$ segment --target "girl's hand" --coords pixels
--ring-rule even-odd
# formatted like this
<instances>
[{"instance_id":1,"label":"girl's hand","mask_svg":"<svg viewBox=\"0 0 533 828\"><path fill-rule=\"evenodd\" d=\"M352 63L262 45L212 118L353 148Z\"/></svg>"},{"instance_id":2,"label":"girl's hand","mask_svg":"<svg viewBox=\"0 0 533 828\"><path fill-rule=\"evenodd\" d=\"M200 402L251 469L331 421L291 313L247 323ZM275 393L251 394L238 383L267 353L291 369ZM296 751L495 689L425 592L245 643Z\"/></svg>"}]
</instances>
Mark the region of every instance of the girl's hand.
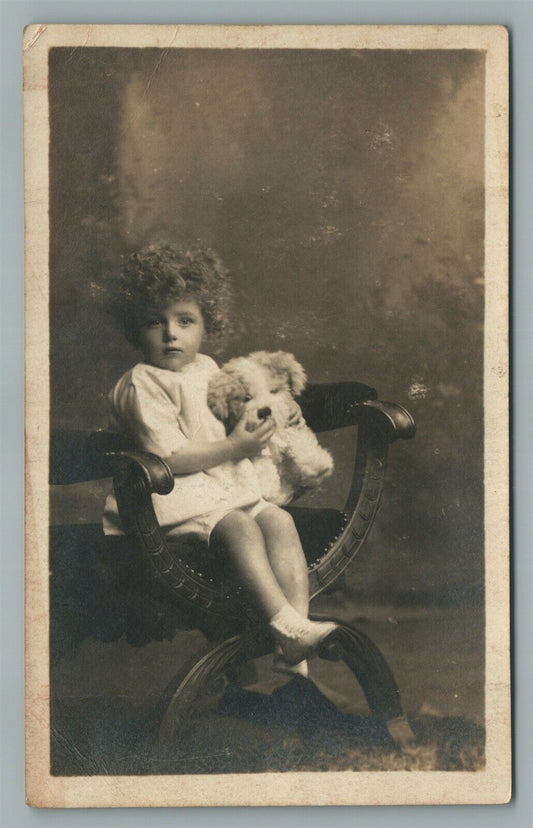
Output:
<instances>
[{"instance_id":1,"label":"girl's hand","mask_svg":"<svg viewBox=\"0 0 533 828\"><path fill-rule=\"evenodd\" d=\"M233 431L227 439L233 446L235 459L251 458L260 453L270 440L275 430L275 426L272 418L268 418L258 426L255 431L247 431L246 414L239 421Z\"/></svg>"},{"instance_id":2,"label":"girl's hand","mask_svg":"<svg viewBox=\"0 0 533 828\"><path fill-rule=\"evenodd\" d=\"M305 426L305 420L304 420L300 406L293 400L291 409L288 420L287 425L289 427L301 428Z\"/></svg>"}]
</instances>

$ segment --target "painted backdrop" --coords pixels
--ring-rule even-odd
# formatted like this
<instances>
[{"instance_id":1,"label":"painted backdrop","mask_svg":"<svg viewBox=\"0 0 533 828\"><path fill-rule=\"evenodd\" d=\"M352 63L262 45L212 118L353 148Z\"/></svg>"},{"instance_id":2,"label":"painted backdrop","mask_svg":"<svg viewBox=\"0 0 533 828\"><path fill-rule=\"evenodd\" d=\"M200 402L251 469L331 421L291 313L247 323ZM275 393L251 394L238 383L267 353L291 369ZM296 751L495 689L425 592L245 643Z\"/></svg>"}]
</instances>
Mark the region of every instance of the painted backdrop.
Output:
<instances>
[{"instance_id":1,"label":"painted backdrop","mask_svg":"<svg viewBox=\"0 0 533 828\"><path fill-rule=\"evenodd\" d=\"M233 274L237 298L235 335L214 354L219 360L257 348L290 350L304 364L313 382L355 379L377 387L381 397L407 406L417 419L418 433L415 442L393 446L382 508L363 557L349 577L350 590L367 598L428 603L480 600L483 584L482 443L484 55L470 51L402 51L182 50L82 48L52 50L50 62L51 394L52 426L91 429L106 424L106 392L137 358L92 298L91 285L101 283L117 267L121 252L161 235L185 246L203 245L215 248ZM54 496L52 522L96 520L105 492L94 488ZM310 500L337 505L349 480L348 451L354 436L337 433L322 441L336 451L338 474L325 491Z\"/></svg>"}]
</instances>

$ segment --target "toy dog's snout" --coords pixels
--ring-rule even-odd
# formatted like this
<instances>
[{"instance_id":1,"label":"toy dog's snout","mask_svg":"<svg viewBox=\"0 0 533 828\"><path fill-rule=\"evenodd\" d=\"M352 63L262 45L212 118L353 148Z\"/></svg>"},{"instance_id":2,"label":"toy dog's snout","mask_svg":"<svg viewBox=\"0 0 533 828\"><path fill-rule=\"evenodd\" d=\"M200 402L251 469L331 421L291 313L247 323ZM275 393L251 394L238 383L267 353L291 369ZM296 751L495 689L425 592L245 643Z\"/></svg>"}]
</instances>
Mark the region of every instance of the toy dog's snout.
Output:
<instances>
[{"instance_id":1,"label":"toy dog's snout","mask_svg":"<svg viewBox=\"0 0 533 828\"><path fill-rule=\"evenodd\" d=\"M257 415L260 420L264 420L271 416L272 412L271 408L267 406L261 408L257 410Z\"/></svg>"}]
</instances>

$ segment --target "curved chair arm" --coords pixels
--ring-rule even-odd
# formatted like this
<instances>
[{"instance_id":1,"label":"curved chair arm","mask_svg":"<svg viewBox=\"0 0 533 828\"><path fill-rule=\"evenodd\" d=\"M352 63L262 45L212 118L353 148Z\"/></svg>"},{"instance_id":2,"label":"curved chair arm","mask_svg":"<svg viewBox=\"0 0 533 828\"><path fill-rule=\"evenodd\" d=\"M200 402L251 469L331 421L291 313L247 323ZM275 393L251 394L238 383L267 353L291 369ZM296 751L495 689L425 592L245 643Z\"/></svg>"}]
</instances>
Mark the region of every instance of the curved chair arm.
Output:
<instances>
[{"instance_id":1,"label":"curved chair arm","mask_svg":"<svg viewBox=\"0 0 533 828\"><path fill-rule=\"evenodd\" d=\"M109 469L116 485L122 485L131 479L133 475L143 480L147 493L165 495L170 493L174 486L174 477L167 463L160 457L154 454L142 451L130 450L117 452L105 452L109 465Z\"/></svg>"},{"instance_id":2,"label":"curved chair arm","mask_svg":"<svg viewBox=\"0 0 533 828\"><path fill-rule=\"evenodd\" d=\"M393 403L376 400L370 400L357 407L358 424L367 427L374 432L386 443L391 443L398 439L411 439L415 436L416 430L415 422L412 416L403 406Z\"/></svg>"},{"instance_id":3,"label":"curved chair arm","mask_svg":"<svg viewBox=\"0 0 533 828\"><path fill-rule=\"evenodd\" d=\"M324 555L310 567L309 573L311 598L332 584L350 564L363 544L371 528L378 510L383 487L389 444L398 439L411 439L415 434L416 429L414 420L408 411L399 405L375 400L368 400L362 403L355 403L352 409L353 425L358 424L358 433L354 472L344 511L346 518L345 525L329 549L324 549Z\"/></svg>"}]
</instances>

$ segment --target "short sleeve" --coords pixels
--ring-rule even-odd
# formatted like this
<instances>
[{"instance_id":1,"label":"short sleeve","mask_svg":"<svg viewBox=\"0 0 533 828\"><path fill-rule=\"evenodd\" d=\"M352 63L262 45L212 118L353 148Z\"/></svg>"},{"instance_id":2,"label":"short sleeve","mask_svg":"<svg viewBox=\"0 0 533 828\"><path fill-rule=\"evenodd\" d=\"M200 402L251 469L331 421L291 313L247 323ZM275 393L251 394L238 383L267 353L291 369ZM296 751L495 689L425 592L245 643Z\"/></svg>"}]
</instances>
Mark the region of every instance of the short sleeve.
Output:
<instances>
[{"instance_id":1,"label":"short sleeve","mask_svg":"<svg viewBox=\"0 0 533 828\"><path fill-rule=\"evenodd\" d=\"M113 416L120 430L130 436L138 447L166 458L188 442L180 428L178 418L180 411L180 389L178 383L173 387L158 382L158 378L147 373L133 371L123 377L110 395Z\"/></svg>"},{"instance_id":2,"label":"short sleeve","mask_svg":"<svg viewBox=\"0 0 533 828\"><path fill-rule=\"evenodd\" d=\"M197 358L198 363L201 368L202 372L209 378L218 372L220 369L214 359L207 355L199 354Z\"/></svg>"}]
</instances>

